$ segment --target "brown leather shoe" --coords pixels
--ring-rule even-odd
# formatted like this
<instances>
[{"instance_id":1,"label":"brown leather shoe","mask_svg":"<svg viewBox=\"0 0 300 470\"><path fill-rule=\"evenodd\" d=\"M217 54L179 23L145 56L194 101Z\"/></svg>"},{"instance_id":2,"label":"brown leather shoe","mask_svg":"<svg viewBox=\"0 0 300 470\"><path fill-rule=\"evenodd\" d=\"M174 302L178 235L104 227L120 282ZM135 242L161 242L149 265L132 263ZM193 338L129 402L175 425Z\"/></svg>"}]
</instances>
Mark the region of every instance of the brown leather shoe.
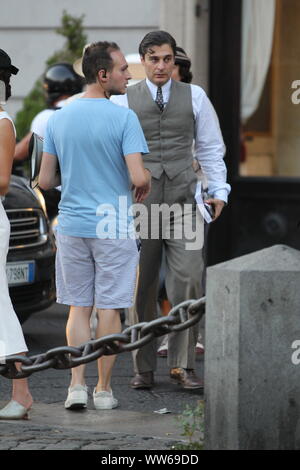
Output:
<instances>
[{"instance_id":1,"label":"brown leather shoe","mask_svg":"<svg viewBox=\"0 0 300 470\"><path fill-rule=\"evenodd\" d=\"M138 389L148 389L153 387L154 385L154 377L153 372L148 372L144 373L136 374L133 378L130 383L131 388Z\"/></svg>"},{"instance_id":2,"label":"brown leather shoe","mask_svg":"<svg viewBox=\"0 0 300 470\"><path fill-rule=\"evenodd\" d=\"M194 369L173 368L170 372L171 382L174 383L181 385L184 389L202 389L204 388L204 384L202 380L198 378L196 374Z\"/></svg>"}]
</instances>

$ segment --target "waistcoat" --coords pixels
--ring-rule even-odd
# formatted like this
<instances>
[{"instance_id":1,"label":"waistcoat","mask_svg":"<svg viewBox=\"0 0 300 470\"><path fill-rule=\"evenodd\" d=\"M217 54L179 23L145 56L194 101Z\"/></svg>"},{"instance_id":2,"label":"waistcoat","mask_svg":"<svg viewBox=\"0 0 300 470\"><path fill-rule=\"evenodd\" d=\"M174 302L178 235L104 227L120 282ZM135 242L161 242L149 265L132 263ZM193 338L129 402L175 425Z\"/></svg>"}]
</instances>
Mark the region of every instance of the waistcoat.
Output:
<instances>
[{"instance_id":1,"label":"waistcoat","mask_svg":"<svg viewBox=\"0 0 300 470\"><path fill-rule=\"evenodd\" d=\"M195 123L193 111L191 89L191 85L172 80L169 100L162 113L153 99L145 80L134 85L127 88L127 93L129 108L135 111L140 121L149 148L150 154L143 156L145 167L150 170L154 178L159 179L163 172L167 173L168 178L172 179L185 169L192 166L193 157L192 150Z\"/></svg>"}]
</instances>

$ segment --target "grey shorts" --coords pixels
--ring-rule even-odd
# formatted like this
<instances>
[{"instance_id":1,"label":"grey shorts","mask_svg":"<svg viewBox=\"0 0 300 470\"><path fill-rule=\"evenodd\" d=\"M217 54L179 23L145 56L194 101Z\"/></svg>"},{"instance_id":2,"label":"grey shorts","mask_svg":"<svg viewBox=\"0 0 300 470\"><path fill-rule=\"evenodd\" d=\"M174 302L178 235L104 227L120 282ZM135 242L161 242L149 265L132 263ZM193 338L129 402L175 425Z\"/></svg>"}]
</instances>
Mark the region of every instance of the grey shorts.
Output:
<instances>
[{"instance_id":1,"label":"grey shorts","mask_svg":"<svg viewBox=\"0 0 300 470\"><path fill-rule=\"evenodd\" d=\"M130 307L133 303L139 254L135 240L130 239L122 240L82 238L63 235L57 232L56 237L57 246L56 263L56 278L57 302L66 305L87 307L95 305L98 309L117 309Z\"/></svg>"}]
</instances>

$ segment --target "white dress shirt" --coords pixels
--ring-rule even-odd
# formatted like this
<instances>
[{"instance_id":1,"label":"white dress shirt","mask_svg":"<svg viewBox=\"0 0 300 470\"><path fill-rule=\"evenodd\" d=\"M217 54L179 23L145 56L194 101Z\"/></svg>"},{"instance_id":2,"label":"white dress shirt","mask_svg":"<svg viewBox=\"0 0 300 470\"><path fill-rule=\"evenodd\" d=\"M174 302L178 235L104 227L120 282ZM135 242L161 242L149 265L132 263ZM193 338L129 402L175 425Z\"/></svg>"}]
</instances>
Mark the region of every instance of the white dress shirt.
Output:
<instances>
[{"instance_id":1,"label":"white dress shirt","mask_svg":"<svg viewBox=\"0 0 300 470\"><path fill-rule=\"evenodd\" d=\"M55 111L55 109L50 108L52 109L45 109L40 112L36 115L32 121L30 129L31 132L33 132L43 138L44 138L48 121L50 117ZM56 103L55 108L59 108L63 107L66 103L66 100L60 100L60 101Z\"/></svg>"},{"instance_id":2,"label":"white dress shirt","mask_svg":"<svg viewBox=\"0 0 300 470\"><path fill-rule=\"evenodd\" d=\"M195 120L195 131L194 156L199 162L208 182L208 193L215 198L220 199L226 202L231 189L230 185L226 183L227 175L226 167L223 159L225 154L225 147L222 136L217 115L210 101L205 92L201 87L191 84L192 103ZM115 95L110 98L112 102L128 108L128 102L127 95ZM166 84L161 87L164 101L164 104L168 103L172 80L170 79ZM158 87L146 78L146 83L150 91L155 102Z\"/></svg>"},{"instance_id":3,"label":"white dress shirt","mask_svg":"<svg viewBox=\"0 0 300 470\"><path fill-rule=\"evenodd\" d=\"M49 119L55 111L55 109L45 109L38 113L33 120L31 124L30 130L44 139L46 131L47 125ZM60 101L56 103L55 108L62 108L67 102L67 100L60 100ZM61 185L54 188L61 192Z\"/></svg>"}]
</instances>

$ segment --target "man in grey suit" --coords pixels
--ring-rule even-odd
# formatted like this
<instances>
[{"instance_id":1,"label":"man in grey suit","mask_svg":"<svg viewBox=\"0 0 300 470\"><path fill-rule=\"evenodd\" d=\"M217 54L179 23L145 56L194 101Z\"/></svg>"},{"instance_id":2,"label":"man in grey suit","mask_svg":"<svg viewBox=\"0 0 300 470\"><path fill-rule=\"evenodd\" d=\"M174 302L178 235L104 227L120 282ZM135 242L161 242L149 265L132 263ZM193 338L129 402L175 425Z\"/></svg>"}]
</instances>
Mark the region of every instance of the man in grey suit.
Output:
<instances>
[{"instance_id":1,"label":"man in grey suit","mask_svg":"<svg viewBox=\"0 0 300 470\"><path fill-rule=\"evenodd\" d=\"M220 215L231 188L226 182L226 168L223 160L225 149L217 116L204 91L198 86L175 81L171 79L174 63L176 44L175 39L166 31L154 31L146 35L140 44L139 51L146 74L146 79L128 88L127 95L112 97L115 103L129 107L135 111L139 118L151 153L144 158L144 166L152 172L152 192L144 204L148 210L144 219L140 218L142 227L142 241L139 279L135 306L139 321L150 321L156 316L159 273L163 244L166 252L166 288L168 298L173 306L185 300L202 296L201 282L203 267L202 255L203 237L203 220L196 206L195 193L197 179L192 167L193 157L192 149L194 141L194 152L207 178L210 197L207 202L213 207L215 220ZM171 380L187 389L203 388L203 382L195 375L195 348L198 330L197 326L181 332L170 334L168 359ZM154 373L156 366L156 345L154 341L133 353L135 375L131 382L131 388L151 388L154 384ZM163 205L170 208L177 207L173 214L164 210L160 219L152 210ZM178 237L178 228L183 228L181 237ZM191 235L195 236L193 245L192 241Z\"/></svg>"}]
</instances>

